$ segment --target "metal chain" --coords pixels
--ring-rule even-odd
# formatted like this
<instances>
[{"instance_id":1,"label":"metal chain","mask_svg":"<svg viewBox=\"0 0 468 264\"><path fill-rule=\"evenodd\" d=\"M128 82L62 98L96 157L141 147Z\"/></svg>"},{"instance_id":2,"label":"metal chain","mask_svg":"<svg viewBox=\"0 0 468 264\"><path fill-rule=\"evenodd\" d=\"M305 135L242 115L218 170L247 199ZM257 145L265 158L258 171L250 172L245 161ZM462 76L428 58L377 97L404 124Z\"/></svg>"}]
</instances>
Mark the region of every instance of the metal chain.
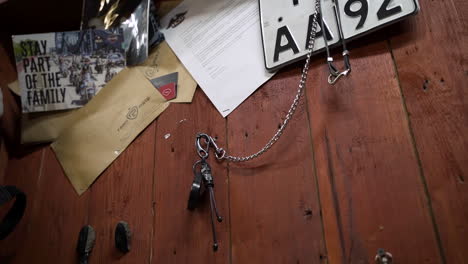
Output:
<instances>
[{"instance_id":1,"label":"metal chain","mask_svg":"<svg viewBox=\"0 0 468 264\"><path fill-rule=\"evenodd\" d=\"M251 160L258 157L266 152L278 141L280 137L283 133L287 126L289 122L292 118L296 110L301 97L302 97L305 85L308 75L310 61L311 57L315 44L318 22L317 23L318 14L320 9L320 5L321 0L315 0L315 9L311 31L309 38L308 47L308 51L306 60L302 72L299 84L296 95L286 116L283 122L280 127L273 136L264 147L257 152L251 155L242 157L229 155L227 153L223 148L219 148L211 137L210 138L211 143L215 149L215 155L218 160L226 160L234 162L242 162Z\"/></svg>"}]
</instances>

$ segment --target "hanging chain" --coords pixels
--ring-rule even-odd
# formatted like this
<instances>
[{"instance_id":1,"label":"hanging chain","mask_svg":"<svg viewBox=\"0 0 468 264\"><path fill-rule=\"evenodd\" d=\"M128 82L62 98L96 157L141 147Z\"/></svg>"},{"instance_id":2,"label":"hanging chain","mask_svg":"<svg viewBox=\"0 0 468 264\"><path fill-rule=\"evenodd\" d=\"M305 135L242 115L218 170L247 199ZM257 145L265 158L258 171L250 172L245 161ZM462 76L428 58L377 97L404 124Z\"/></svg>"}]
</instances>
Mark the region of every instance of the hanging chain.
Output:
<instances>
[{"instance_id":1,"label":"hanging chain","mask_svg":"<svg viewBox=\"0 0 468 264\"><path fill-rule=\"evenodd\" d=\"M308 74L310 61L315 44L318 22L317 20L319 11L321 7L320 4L321 0L315 0L315 9L311 31L309 38L307 57L302 72L296 95L285 118L280 127L264 147L257 152L248 156L241 157L229 155L224 149L217 146L214 139L210 136L205 134L197 134L197 147L199 155L208 155L210 144L215 148L215 155L218 160L226 160L234 162L242 162L251 160L258 157L266 152L278 141L295 113L301 97L302 97ZM202 148L199 139L204 138L206 143L206 147Z\"/></svg>"}]
</instances>

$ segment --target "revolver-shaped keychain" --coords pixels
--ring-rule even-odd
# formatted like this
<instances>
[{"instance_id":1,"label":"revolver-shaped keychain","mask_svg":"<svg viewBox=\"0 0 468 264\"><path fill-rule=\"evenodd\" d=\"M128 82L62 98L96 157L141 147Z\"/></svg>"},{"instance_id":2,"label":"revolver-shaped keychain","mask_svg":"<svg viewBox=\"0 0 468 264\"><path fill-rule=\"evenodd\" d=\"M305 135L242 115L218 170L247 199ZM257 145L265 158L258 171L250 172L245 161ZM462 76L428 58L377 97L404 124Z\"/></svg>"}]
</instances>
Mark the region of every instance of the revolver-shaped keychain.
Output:
<instances>
[{"instance_id":1,"label":"revolver-shaped keychain","mask_svg":"<svg viewBox=\"0 0 468 264\"><path fill-rule=\"evenodd\" d=\"M197 208L201 200L205 190L208 190L210 201L211 224L213 237L213 250L217 252L218 246L216 232L214 222L214 216L216 216L218 222L222 222L222 218L219 214L216 205L215 197L214 192L214 183L210 165L206 161L209 155L210 144L214 144L213 139L209 136L205 134L198 134L196 138L195 147L196 145L197 152L201 159L194 163L193 167L194 179L191 188L189 196L187 209L192 211ZM205 142L205 148L202 147L203 143L203 138Z\"/></svg>"}]
</instances>

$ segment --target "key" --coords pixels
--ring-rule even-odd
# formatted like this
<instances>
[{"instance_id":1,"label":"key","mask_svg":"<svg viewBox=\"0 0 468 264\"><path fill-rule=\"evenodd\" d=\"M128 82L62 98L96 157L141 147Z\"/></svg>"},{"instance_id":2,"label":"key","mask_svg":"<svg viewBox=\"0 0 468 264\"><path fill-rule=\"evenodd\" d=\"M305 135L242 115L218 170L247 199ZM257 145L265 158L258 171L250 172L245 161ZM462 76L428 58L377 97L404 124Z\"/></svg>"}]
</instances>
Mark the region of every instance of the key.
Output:
<instances>
[{"instance_id":1,"label":"key","mask_svg":"<svg viewBox=\"0 0 468 264\"><path fill-rule=\"evenodd\" d=\"M213 239L213 251L217 251L218 247L217 238L214 222L214 216L216 216L218 222L222 222L222 218L219 214L218 210L217 209L215 197L214 192L214 183L211 171L211 168L208 163L204 162L202 164L201 173L203 176L204 184L205 186L208 190L210 198L210 216L212 229Z\"/></svg>"}]
</instances>

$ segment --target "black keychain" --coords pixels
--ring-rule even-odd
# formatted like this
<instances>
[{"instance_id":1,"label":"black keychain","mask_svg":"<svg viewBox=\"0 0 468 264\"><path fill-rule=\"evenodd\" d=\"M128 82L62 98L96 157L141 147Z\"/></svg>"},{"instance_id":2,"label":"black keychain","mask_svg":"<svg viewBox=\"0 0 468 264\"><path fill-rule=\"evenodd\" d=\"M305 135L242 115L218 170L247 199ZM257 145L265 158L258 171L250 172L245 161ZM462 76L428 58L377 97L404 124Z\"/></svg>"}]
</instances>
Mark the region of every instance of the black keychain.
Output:
<instances>
[{"instance_id":1,"label":"black keychain","mask_svg":"<svg viewBox=\"0 0 468 264\"><path fill-rule=\"evenodd\" d=\"M4 239L11 233L22 218L27 205L27 201L26 194L14 186L0 186L0 206L12 200L16 199L12 207L0 222L0 240Z\"/></svg>"},{"instance_id":2,"label":"black keychain","mask_svg":"<svg viewBox=\"0 0 468 264\"><path fill-rule=\"evenodd\" d=\"M210 166L207 161L209 153L210 144L214 144L212 138L205 134L198 134L196 138L195 144L197 152L201 159L193 164L193 169L194 177L189 196L187 209L193 211L200 203L204 193L207 190L209 194L210 204L211 223L213 238L213 250L217 252L218 246L216 232L214 223L215 223L214 219L215 215L218 222L222 222L222 218L219 214L216 204L214 192L214 182Z\"/></svg>"},{"instance_id":3,"label":"black keychain","mask_svg":"<svg viewBox=\"0 0 468 264\"><path fill-rule=\"evenodd\" d=\"M194 180L191 187L188 205L188 210L194 210L198 205L205 189L209 191L210 199L211 219L214 243L213 248L216 252L218 246L216 236L213 217L216 215L219 222L223 221L217 211L213 188L214 187L211 169L207 161L211 147L214 151L214 156L220 162L225 160L231 162L245 162L257 158L266 152L277 142L295 113L299 103L300 98L302 97L307 78L311 55L315 45L316 36L318 28L318 17L321 6L319 1L315 1L315 10L313 16L308 43L308 54L302 72L296 95L285 117L280 126L269 141L259 151L247 156L237 156L229 155L225 149L217 146L214 138L206 134L200 133L196 135L195 145L197 152L201 159L193 165Z\"/></svg>"}]
</instances>

